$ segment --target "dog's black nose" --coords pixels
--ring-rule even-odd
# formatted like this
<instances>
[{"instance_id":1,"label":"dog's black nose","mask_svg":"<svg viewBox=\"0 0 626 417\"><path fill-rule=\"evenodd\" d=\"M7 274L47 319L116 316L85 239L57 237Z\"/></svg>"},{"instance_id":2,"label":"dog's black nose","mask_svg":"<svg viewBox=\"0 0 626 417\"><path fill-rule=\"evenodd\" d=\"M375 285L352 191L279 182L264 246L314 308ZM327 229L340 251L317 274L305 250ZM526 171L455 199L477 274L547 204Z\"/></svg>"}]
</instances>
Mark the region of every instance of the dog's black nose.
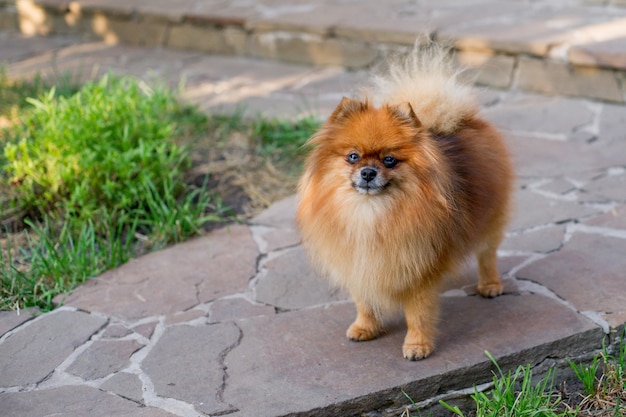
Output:
<instances>
[{"instance_id":1,"label":"dog's black nose","mask_svg":"<svg viewBox=\"0 0 626 417\"><path fill-rule=\"evenodd\" d=\"M377 175L377 171L375 169L371 168L365 168L361 170L361 178L368 182L373 180L376 176Z\"/></svg>"}]
</instances>

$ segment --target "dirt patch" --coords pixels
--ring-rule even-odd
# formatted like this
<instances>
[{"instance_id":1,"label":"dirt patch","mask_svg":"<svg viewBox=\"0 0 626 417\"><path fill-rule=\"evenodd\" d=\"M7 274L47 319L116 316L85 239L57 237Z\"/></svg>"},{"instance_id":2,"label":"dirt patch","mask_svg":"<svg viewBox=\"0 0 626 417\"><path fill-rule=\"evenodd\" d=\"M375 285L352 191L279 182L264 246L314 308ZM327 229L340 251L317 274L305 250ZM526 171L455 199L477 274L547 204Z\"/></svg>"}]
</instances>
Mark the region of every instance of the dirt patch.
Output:
<instances>
[{"instance_id":1,"label":"dirt patch","mask_svg":"<svg viewBox=\"0 0 626 417\"><path fill-rule=\"evenodd\" d=\"M298 163L289 164L275 161L269 156L260 154L256 140L245 132L233 132L226 137L218 140L209 136L195 139L191 147L192 167L188 174L188 181L199 187L207 180L209 190L217 192L223 204L231 209L237 215L244 218L251 217L278 200L294 193L299 175Z\"/></svg>"}]
</instances>

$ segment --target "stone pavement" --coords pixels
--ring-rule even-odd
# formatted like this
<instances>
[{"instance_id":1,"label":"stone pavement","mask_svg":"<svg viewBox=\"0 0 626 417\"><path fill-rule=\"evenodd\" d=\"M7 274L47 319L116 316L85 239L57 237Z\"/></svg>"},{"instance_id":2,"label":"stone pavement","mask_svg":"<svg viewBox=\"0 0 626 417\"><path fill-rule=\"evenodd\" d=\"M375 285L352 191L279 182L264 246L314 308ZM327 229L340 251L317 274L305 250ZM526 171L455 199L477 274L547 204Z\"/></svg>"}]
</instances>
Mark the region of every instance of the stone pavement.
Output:
<instances>
[{"instance_id":1,"label":"stone pavement","mask_svg":"<svg viewBox=\"0 0 626 417\"><path fill-rule=\"evenodd\" d=\"M293 224L294 197L279 201L244 224L234 224L185 243L139 258L89 281L61 301L64 306L43 315L36 311L0 312L0 415L5 416L288 416L399 416L407 403L403 390L417 402L459 397L467 388L490 381L492 368L483 351L490 351L505 369L527 362L540 369L598 350L606 333L613 341L626 320L626 106L587 99L532 94L515 87L507 90L477 89L487 117L503 130L515 161L518 177L515 215L499 255L506 284L505 295L489 301L476 296L472 286L476 279L473 264L443 288L440 333L436 352L426 360L410 363L400 355L405 326L401 320L391 321L388 333L376 341L352 343L343 336L356 311L346 294L334 290L310 270ZM109 70L176 85L184 78L183 97L211 111L245 105L249 112L260 111L281 116L312 113L324 118L343 95L350 95L366 75L366 71L349 71L339 67L313 67L189 51L110 44L69 35L28 39L10 31L0 33L0 56L10 76L28 76L40 71L50 75L67 70L86 78Z\"/></svg>"},{"instance_id":2,"label":"stone pavement","mask_svg":"<svg viewBox=\"0 0 626 417\"><path fill-rule=\"evenodd\" d=\"M120 43L139 46L158 46L206 53L263 58L297 63L365 68L383 60L391 52L411 46L419 33L453 44L459 50L459 58L465 66L481 68L477 78L479 83L498 88L513 88L544 93L586 97L621 103L626 101L626 0L618 0L261 0L0 0L0 29L20 30L29 35L72 35L113 44Z\"/></svg>"}]
</instances>

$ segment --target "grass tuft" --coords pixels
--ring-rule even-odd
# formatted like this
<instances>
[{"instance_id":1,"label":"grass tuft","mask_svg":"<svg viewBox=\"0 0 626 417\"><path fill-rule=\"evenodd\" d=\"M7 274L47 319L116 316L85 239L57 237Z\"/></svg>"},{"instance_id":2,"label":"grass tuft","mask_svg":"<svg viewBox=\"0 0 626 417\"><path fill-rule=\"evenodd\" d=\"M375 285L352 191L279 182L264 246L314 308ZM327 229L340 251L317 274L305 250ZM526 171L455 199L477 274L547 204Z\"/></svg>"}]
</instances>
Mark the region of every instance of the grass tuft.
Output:
<instances>
[{"instance_id":1,"label":"grass tuft","mask_svg":"<svg viewBox=\"0 0 626 417\"><path fill-rule=\"evenodd\" d=\"M576 416L575 412L563 408L560 396L553 391L554 383L554 370L550 370L546 375L537 382L533 383L533 375L529 365L525 366L520 366L514 371L504 373L495 359L489 352L485 352L498 371L493 376L493 388L487 392L479 392L475 387L475 392L471 397L476 405L475 417L557 417ZM440 404L456 415L463 417L466 415L457 407L453 407L440 400Z\"/></svg>"},{"instance_id":2,"label":"grass tuft","mask_svg":"<svg viewBox=\"0 0 626 417\"><path fill-rule=\"evenodd\" d=\"M469 411L469 416L480 417L626 417L626 328L621 333L618 343L610 348L604 345L601 355L595 356L589 365L577 364L571 360L567 361L582 385L581 391L582 401L566 394L568 402L564 401L559 390L555 390L555 368L550 369L542 378L534 381L530 365L516 367L515 371L504 373L495 359L489 352L485 352L497 370L494 374L491 390L481 392L475 387L471 396L477 409ZM462 417L467 416L459 407L450 405L441 399L439 403L454 415ZM403 392L415 409L416 405L407 394ZM409 416L407 407L403 415Z\"/></svg>"},{"instance_id":3,"label":"grass tuft","mask_svg":"<svg viewBox=\"0 0 626 417\"><path fill-rule=\"evenodd\" d=\"M132 256L132 241L123 237L132 234L137 223L130 223L128 228L123 227L122 221L106 234L98 233L93 222L70 220L57 225L47 217L43 222L35 223L26 219L26 223L31 232L23 231L25 242L18 250L17 257L9 242L8 250L0 252L0 280L2 292L0 309L17 309L36 305L47 311L54 307L52 301L56 295L68 291L91 277L125 262Z\"/></svg>"},{"instance_id":4,"label":"grass tuft","mask_svg":"<svg viewBox=\"0 0 626 417\"><path fill-rule=\"evenodd\" d=\"M141 187L150 182L158 189L164 192L163 172L167 172L177 186L188 163L184 149L167 140L175 133L174 117L178 103L166 90L151 90L145 85L129 78L117 78L106 76L99 81L88 84L71 97L57 97L55 87L37 99L28 99L32 106L19 123L9 130L4 153L6 160L5 170L10 184L15 188L17 197L15 202L26 214L37 217L55 211L63 215L88 219L100 217L100 211L115 208L128 210L141 205Z\"/></svg>"},{"instance_id":5,"label":"grass tuft","mask_svg":"<svg viewBox=\"0 0 626 417\"><path fill-rule=\"evenodd\" d=\"M194 108L180 104L169 90L149 87L144 83L129 77L104 76L100 79L86 84L71 95L59 94L54 86L36 98L26 98L31 107L20 107L19 115L0 136L3 157L0 161L1 183L9 185L0 189L0 222L8 229L23 229L18 235L7 233L0 257L0 309L13 309L36 305L46 309L53 308L52 300L58 294L67 292L90 277L121 264L134 255L181 241L200 233L208 222L224 220L227 210L205 182L201 187L190 186L184 179L191 162L188 149L175 143L178 137L199 134L206 127L208 119Z\"/></svg>"},{"instance_id":6,"label":"grass tuft","mask_svg":"<svg viewBox=\"0 0 626 417\"><path fill-rule=\"evenodd\" d=\"M320 126L319 121L310 115L294 121L289 121L278 119L268 119L262 118L255 121L252 127L252 136L258 138L261 155L279 157L275 159L295 158L302 156L303 145Z\"/></svg>"},{"instance_id":7,"label":"grass tuft","mask_svg":"<svg viewBox=\"0 0 626 417\"><path fill-rule=\"evenodd\" d=\"M584 393L588 396L592 396L596 395L596 380L599 368L599 356L594 356L594 357L590 365L576 364L572 361L568 360L570 366L579 380L580 380L583 385Z\"/></svg>"},{"instance_id":8,"label":"grass tuft","mask_svg":"<svg viewBox=\"0 0 626 417\"><path fill-rule=\"evenodd\" d=\"M626 417L626 329L624 329L617 345L612 351L605 345L600 356L595 356L590 366L586 367L581 364L576 364L570 361L570 365L583 384L584 389L583 398L579 406L581 410L581 416L620 417ZM602 370L600 378L593 372L594 368Z\"/></svg>"}]
</instances>

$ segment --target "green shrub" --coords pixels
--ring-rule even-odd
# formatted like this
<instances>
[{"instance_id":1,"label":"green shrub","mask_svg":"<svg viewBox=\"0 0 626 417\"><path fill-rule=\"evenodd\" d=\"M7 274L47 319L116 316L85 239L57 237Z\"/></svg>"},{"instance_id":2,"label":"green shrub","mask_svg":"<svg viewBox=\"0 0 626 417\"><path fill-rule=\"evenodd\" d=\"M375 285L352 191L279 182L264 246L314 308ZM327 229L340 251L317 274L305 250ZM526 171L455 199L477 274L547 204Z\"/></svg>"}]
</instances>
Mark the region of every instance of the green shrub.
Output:
<instances>
[{"instance_id":1,"label":"green shrub","mask_svg":"<svg viewBox=\"0 0 626 417\"><path fill-rule=\"evenodd\" d=\"M190 164L188 149L175 143L178 137L197 133L207 125L207 117L192 107L181 105L167 89L152 89L135 79L106 76L96 82L88 83L72 96L57 96L54 88L37 99L28 99L32 106L20 112L20 118L0 138L4 159L0 158L0 175L9 188L0 190L0 220L8 213L14 218L23 218L26 236L17 247L0 248L0 309L38 305L46 309L52 308L52 298L97 274L125 262L135 254L183 240L201 232L205 222L222 220L225 210L207 186L195 187L184 183L184 175Z\"/></svg>"},{"instance_id":2,"label":"green shrub","mask_svg":"<svg viewBox=\"0 0 626 417\"><path fill-rule=\"evenodd\" d=\"M9 177L9 182L16 187L18 196L17 205L27 212L36 216L59 210L72 217L92 218L104 209L131 209L142 205L139 189L149 180L158 190L163 187L163 177L168 176L176 182L182 182L182 174L188 163L184 149L169 141L175 130L174 116L179 105L172 95L163 90L151 90L146 86L129 78L117 78L105 76L98 82L87 84L73 96L56 98L54 89L39 99L29 99L34 107L9 133L9 140L4 151L6 162L5 170Z\"/></svg>"}]
</instances>

